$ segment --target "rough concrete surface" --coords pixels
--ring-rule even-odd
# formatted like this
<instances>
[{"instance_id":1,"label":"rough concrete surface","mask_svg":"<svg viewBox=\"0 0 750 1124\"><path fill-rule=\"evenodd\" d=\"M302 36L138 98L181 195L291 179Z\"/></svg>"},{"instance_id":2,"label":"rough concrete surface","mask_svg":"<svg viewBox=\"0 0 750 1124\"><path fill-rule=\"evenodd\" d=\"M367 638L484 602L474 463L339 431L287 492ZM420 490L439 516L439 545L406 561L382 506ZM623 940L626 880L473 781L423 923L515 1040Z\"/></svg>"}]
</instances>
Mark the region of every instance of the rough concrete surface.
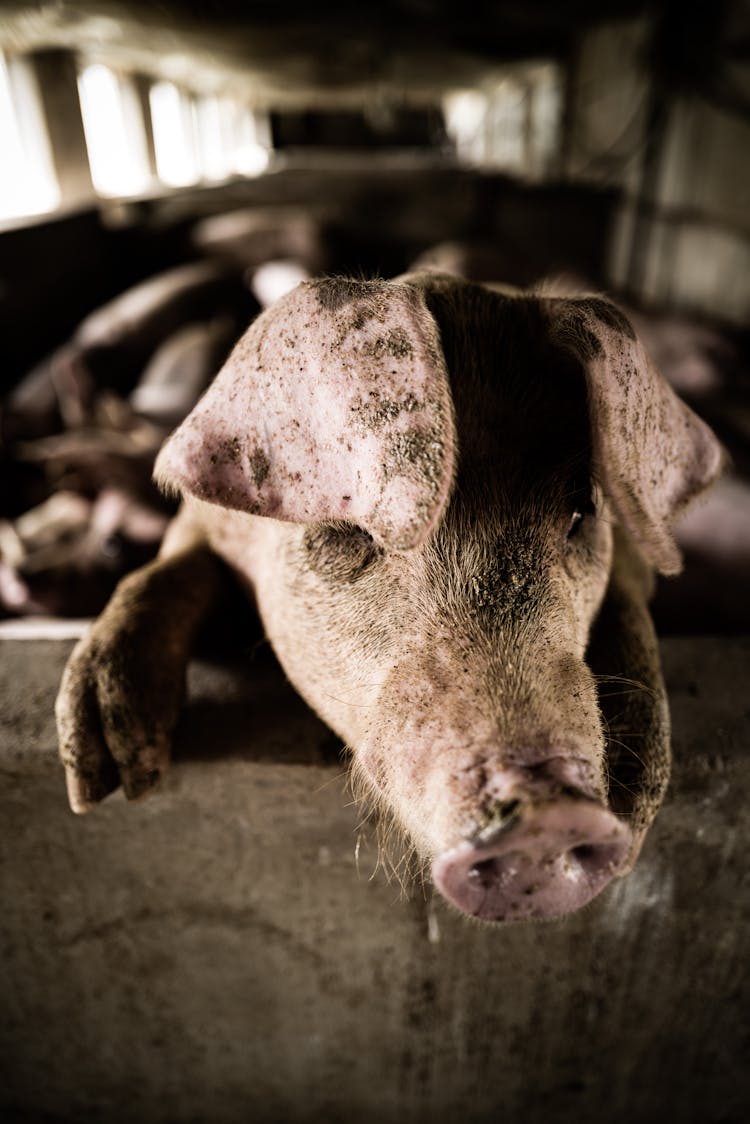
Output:
<instances>
[{"instance_id":1,"label":"rough concrete surface","mask_svg":"<svg viewBox=\"0 0 750 1124\"><path fill-rule=\"evenodd\" d=\"M129 807L118 793L84 819L68 812L55 747L52 703L69 641L0 641L1 931L0 1107L3 1120L168 1124L271 1122L479 1122L500 1120L568 1124L669 1121L734 1124L747 1120L750 1101L748 866L750 774L750 639L671 639L662 646L673 706L675 763L673 785L635 871L582 912L560 922L497 929L468 922L420 889L408 899L377 873L371 828L365 828L356 859L358 811L350 805L334 739L289 689L271 657L262 652L240 668L196 664L174 765L159 794Z\"/></svg>"}]
</instances>

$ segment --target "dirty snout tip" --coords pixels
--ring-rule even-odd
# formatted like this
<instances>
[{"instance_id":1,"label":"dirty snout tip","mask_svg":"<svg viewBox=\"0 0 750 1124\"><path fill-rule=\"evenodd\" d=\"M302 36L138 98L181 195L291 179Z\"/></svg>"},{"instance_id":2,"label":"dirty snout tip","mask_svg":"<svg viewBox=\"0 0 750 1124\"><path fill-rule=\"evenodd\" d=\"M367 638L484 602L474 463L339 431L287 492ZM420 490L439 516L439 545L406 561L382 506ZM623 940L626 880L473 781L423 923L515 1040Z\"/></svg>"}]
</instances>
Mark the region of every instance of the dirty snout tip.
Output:
<instances>
[{"instance_id":1,"label":"dirty snout tip","mask_svg":"<svg viewBox=\"0 0 750 1124\"><path fill-rule=\"evenodd\" d=\"M591 901L623 867L633 842L629 827L596 800L564 797L539 803L520 803L511 823L489 835L466 841L435 859L432 869L434 883L443 896L464 913L489 921L510 921L536 918L551 919L572 912Z\"/></svg>"}]
</instances>

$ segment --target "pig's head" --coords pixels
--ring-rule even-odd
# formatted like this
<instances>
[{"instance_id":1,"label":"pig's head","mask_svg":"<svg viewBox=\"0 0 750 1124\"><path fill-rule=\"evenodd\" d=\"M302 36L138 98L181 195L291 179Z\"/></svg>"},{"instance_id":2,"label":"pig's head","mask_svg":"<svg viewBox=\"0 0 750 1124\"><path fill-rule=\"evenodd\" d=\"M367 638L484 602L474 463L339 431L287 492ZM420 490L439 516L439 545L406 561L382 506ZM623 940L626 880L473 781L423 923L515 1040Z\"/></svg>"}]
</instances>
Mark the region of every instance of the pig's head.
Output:
<instances>
[{"instance_id":1,"label":"pig's head","mask_svg":"<svg viewBox=\"0 0 750 1124\"><path fill-rule=\"evenodd\" d=\"M608 806L606 743L594 679L585 659L590 630L606 592L612 561L612 522L621 523L647 559L662 572L674 572L680 561L669 530L674 515L718 470L718 448L709 430L678 400L650 364L621 313L605 300L510 296L441 276L410 275L395 282L322 281L303 284L258 319L245 335L213 386L163 450L156 469L163 483L199 500L215 542L251 578L268 634L292 682L352 749L356 781L409 837L443 895L465 912L489 920L558 916L586 903L627 866L656 809L653 791L623 818Z\"/></svg>"}]
</instances>

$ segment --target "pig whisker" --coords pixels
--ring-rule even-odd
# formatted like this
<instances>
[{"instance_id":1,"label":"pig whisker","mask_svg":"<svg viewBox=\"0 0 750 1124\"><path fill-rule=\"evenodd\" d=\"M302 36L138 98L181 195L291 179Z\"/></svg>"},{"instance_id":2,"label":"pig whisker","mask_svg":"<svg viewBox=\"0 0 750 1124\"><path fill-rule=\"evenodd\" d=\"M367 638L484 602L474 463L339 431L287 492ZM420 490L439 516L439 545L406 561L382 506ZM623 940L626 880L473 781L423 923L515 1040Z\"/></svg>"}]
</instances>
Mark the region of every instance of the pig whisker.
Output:
<instances>
[{"instance_id":1,"label":"pig whisker","mask_svg":"<svg viewBox=\"0 0 750 1124\"><path fill-rule=\"evenodd\" d=\"M634 687L624 689L617 691L598 692L600 697L609 699L623 696L627 696L639 693L642 688Z\"/></svg>"},{"instance_id":2,"label":"pig whisker","mask_svg":"<svg viewBox=\"0 0 750 1124\"><path fill-rule=\"evenodd\" d=\"M362 807L362 818L356 829L360 832L368 824L373 824L376 833L377 853L375 865L369 877L372 881L381 871L387 883L396 882L400 889L400 898L406 898L414 885L421 885L423 894L426 883L426 872L429 868L429 860L420 860L420 855L394 814L382 806L380 798L371 780L361 768L356 757L348 780L354 803Z\"/></svg>"},{"instance_id":3,"label":"pig whisker","mask_svg":"<svg viewBox=\"0 0 750 1124\"><path fill-rule=\"evenodd\" d=\"M400 889L400 895L402 899L408 896L409 890L416 880L415 864L417 859L416 849L408 840L399 824L392 816L387 817L380 816L376 821L378 854L376 864L371 876L372 881L380 870L388 883L396 881ZM400 858L396 859L397 852L400 851Z\"/></svg>"},{"instance_id":4,"label":"pig whisker","mask_svg":"<svg viewBox=\"0 0 750 1124\"><path fill-rule=\"evenodd\" d=\"M631 737L643 736L629 730L618 730L614 722L607 723L607 737L610 744L616 745L630 752L636 753L631 748L628 741L624 740ZM616 737L618 732L622 737Z\"/></svg>"},{"instance_id":5,"label":"pig whisker","mask_svg":"<svg viewBox=\"0 0 750 1124\"><path fill-rule=\"evenodd\" d=\"M607 770L607 777L608 781L616 785L620 788L628 792L632 795L637 795L638 789L633 787L622 780L613 772Z\"/></svg>"},{"instance_id":6,"label":"pig whisker","mask_svg":"<svg viewBox=\"0 0 750 1124\"><path fill-rule=\"evenodd\" d=\"M609 683L616 684L622 684L630 687L634 690L642 690L654 695L655 691L642 681L618 675L596 674L593 677L596 685Z\"/></svg>"},{"instance_id":7,"label":"pig whisker","mask_svg":"<svg viewBox=\"0 0 750 1124\"><path fill-rule=\"evenodd\" d=\"M388 823L378 822L378 859L370 879L375 877L378 870L382 870L388 884L394 880L398 883L400 890L400 898L406 896L408 887L413 877L412 867L413 853L413 847L404 846L405 842L402 831L391 817ZM393 847L395 840L401 844L402 852L400 859L395 861L393 853Z\"/></svg>"},{"instance_id":8,"label":"pig whisker","mask_svg":"<svg viewBox=\"0 0 750 1124\"><path fill-rule=\"evenodd\" d=\"M316 794L338 781L343 777L347 777L349 770L345 769L335 774L312 791ZM344 806L351 806L351 803Z\"/></svg>"},{"instance_id":9,"label":"pig whisker","mask_svg":"<svg viewBox=\"0 0 750 1124\"><path fill-rule=\"evenodd\" d=\"M407 841L403 831L393 816L387 815L380 809L378 798L369 779L357 766L356 758L348 783L353 796L352 804L359 804L362 808L362 817L356 829L359 833L357 849L360 845L362 829L368 824L374 823L377 839L377 855L374 867L368 879L373 880L379 871L383 872L387 882L396 881L399 885L402 897L406 895L414 876L413 872L415 849ZM401 854L399 859L394 858L399 850Z\"/></svg>"},{"instance_id":10,"label":"pig whisker","mask_svg":"<svg viewBox=\"0 0 750 1124\"><path fill-rule=\"evenodd\" d=\"M615 738L610 738L610 743L618 746L629 754L645 769L647 769L647 764L641 756L627 743ZM618 764L622 763L620 760Z\"/></svg>"},{"instance_id":11,"label":"pig whisker","mask_svg":"<svg viewBox=\"0 0 750 1124\"><path fill-rule=\"evenodd\" d=\"M410 891L416 880L413 868L413 858L412 854L405 854L396 866L391 862L389 857L386 858L388 866L384 863L380 864L388 884L395 880L399 887L398 899L403 900L409 896Z\"/></svg>"},{"instance_id":12,"label":"pig whisker","mask_svg":"<svg viewBox=\"0 0 750 1124\"><path fill-rule=\"evenodd\" d=\"M373 703L357 703L337 697L329 692L323 692L326 696L328 698L343 705L354 707L361 709L372 709L375 704Z\"/></svg>"},{"instance_id":13,"label":"pig whisker","mask_svg":"<svg viewBox=\"0 0 750 1124\"><path fill-rule=\"evenodd\" d=\"M646 684L641 681L613 675L607 676L594 676L595 682L599 684L622 684L637 689L649 690L650 689Z\"/></svg>"}]
</instances>

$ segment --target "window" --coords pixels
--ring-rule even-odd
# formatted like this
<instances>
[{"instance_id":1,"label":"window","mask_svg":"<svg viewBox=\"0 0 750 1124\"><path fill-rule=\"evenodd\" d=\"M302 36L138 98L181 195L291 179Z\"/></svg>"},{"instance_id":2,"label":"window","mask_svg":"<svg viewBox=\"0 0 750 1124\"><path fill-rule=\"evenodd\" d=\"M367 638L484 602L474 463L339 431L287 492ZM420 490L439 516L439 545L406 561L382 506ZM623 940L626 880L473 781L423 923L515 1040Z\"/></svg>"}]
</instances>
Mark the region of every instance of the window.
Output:
<instances>
[{"instance_id":1,"label":"window","mask_svg":"<svg viewBox=\"0 0 750 1124\"><path fill-rule=\"evenodd\" d=\"M493 85L478 89L457 90L446 96L444 103L445 129L453 141L459 160L468 164L512 172L531 177L542 177L553 168L558 153L562 104L562 77L557 64L540 62L511 67Z\"/></svg>"},{"instance_id":2,"label":"window","mask_svg":"<svg viewBox=\"0 0 750 1124\"><path fill-rule=\"evenodd\" d=\"M150 177L143 119L137 95L130 80L100 64L93 64L81 71L78 78L79 95L92 180L97 193L104 196L128 196L142 193L149 187Z\"/></svg>"},{"instance_id":3,"label":"window","mask_svg":"<svg viewBox=\"0 0 750 1124\"><path fill-rule=\"evenodd\" d=\"M0 151L2 158L0 165L0 220L53 211L60 203L60 192L53 166L48 136L42 113L39 94L31 67L23 59L7 59L0 52Z\"/></svg>"},{"instance_id":4,"label":"window","mask_svg":"<svg viewBox=\"0 0 750 1124\"><path fill-rule=\"evenodd\" d=\"M227 102L215 96L204 96L195 100L195 112L202 176L208 180L223 180L233 173L233 151L232 122L229 115Z\"/></svg>"},{"instance_id":5,"label":"window","mask_svg":"<svg viewBox=\"0 0 750 1124\"><path fill-rule=\"evenodd\" d=\"M263 172L268 165L270 141L267 119L230 98L213 96L204 96L195 100L195 115L202 175L206 180L222 180L234 174L254 176Z\"/></svg>"},{"instance_id":6,"label":"window","mask_svg":"<svg viewBox=\"0 0 750 1124\"><path fill-rule=\"evenodd\" d=\"M174 187L188 186L197 182L201 175L201 171L192 104L190 97L170 81L160 81L151 86L149 97L158 176L166 185ZM216 161L216 155L213 151L209 160Z\"/></svg>"},{"instance_id":7,"label":"window","mask_svg":"<svg viewBox=\"0 0 750 1124\"><path fill-rule=\"evenodd\" d=\"M240 175L251 176L260 175L267 167L269 163L271 145L269 116L248 109L235 103L234 110L235 123L234 130L235 150L234 155L235 169Z\"/></svg>"}]
</instances>

